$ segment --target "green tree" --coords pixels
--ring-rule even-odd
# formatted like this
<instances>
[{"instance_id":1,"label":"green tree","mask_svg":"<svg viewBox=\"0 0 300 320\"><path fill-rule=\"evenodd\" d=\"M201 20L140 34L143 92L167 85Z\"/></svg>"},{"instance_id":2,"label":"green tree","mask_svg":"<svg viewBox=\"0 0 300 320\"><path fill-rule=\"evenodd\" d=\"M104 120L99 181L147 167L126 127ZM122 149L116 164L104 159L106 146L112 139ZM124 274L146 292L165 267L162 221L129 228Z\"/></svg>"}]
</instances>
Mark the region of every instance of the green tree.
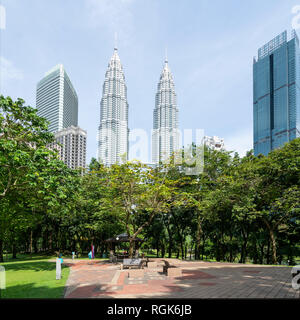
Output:
<instances>
[{"instance_id":1,"label":"green tree","mask_svg":"<svg viewBox=\"0 0 300 320\"><path fill-rule=\"evenodd\" d=\"M129 251L131 257L133 253L134 243L136 238L152 221L156 214L160 213L165 211L166 204L166 200L169 196L169 190L165 183L165 173L160 173L138 162L130 162L120 165L113 165L110 169L108 177L107 200L109 203L113 204L114 208L120 211L120 217L123 223L130 241L130 246Z\"/></svg>"},{"instance_id":2,"label":"green tree","mask_svg":"<svg viewBox=\"0 0 300 320\"><path fill-rule=\"evenodd\" d=\"M259 166L257 170L261 177L261 183L257 186L259 194L257 200L257 210L260 217L264 223L269 233L272 249L272 262L277 265L277 242L276 238L278 234L279 229L282 225L287 223L291 219L295 218L299 219L299 216L294 217L293 215L298 209L300 205L299 196L297 199L298 190L300 183L300 137L286 144L281 148L274 150L266 157L261 156Z\"/></svg>"}]
</instances>

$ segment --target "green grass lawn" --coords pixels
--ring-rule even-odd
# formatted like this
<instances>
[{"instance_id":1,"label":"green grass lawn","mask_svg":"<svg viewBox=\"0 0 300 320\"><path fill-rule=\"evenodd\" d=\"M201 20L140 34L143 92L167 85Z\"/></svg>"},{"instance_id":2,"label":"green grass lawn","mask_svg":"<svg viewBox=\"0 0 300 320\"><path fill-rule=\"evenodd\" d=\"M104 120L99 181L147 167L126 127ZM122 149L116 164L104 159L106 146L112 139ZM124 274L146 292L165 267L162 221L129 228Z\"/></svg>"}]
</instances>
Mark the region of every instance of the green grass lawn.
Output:
<instances>
[{"instance_id":1,"label":"green grass lawn","mask_svg":"<svg viewBox=\"0 0 300 320\"><path fill-rule=\"evenodd\" d=\"M31 258L27 256L22 258L20 257L15 260L10 260L0 264L5 267L6 273L6 289L1 291L1 298L62 298L66 281L67 281L69 274L69 267L62 265L62 276L61 280L56 280L56 263L46 261L51 257L42 257L34 256Z\"/></svg>"}]
</instances>

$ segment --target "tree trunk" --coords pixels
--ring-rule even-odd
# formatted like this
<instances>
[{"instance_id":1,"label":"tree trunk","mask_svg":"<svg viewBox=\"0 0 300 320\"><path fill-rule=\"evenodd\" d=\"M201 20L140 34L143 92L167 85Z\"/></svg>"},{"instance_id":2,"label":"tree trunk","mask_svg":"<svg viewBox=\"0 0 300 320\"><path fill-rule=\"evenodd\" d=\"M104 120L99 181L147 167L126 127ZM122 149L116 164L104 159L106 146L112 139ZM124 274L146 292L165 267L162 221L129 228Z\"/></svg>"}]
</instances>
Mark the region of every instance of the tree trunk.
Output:
<instances>
[{"instance_id":1,"label":"tree trunk","mask_svg":"<svg viewBox=\"0 0 300 320\"><path fill-rule=\"evenodd\" d=\"M172 256L172 244L170 241L168 249L168 257L171 258Z\"/></svg>"},{"instance_id":2,"label":"tree trunk","mask_svg":"<svg viewBox=\"0 0 300 320\"><path fill-rule=\"evenodd\" d=\"M49 249L52 253L53 251L53 244L52 235L52 231L50 231L49 238Z\"/></svg>"},{"instance_id":3,"label":"tree trunk","mask_svg":"<svg viewBox=\"0 0 300 320\"><path fill-rule=\"evenodd\" d=\"M247 255L247 248L248 240L248 236L247 229L245 232L243 228L241 228L241 230L243 242L241 250L241 254L240 263L245 263Z\"/></svg>"},{"instance_id":4,"label":"tree trunk","mask_svg":"<svg viewBox=\"0 0 300 320\"><path fill-rule=\"evenodd\" d=\"M66 236L65 238L62 234L61 239L61 250L64 251L66 250L67 245L67 241Z\"/></svg>"},{"instance_id":5,"label":"tree trunk","mask_svg":"<svg viewBox=\"0 0 300 320\"><path fill-rule=\"evenodd\" d=\"M246 251L247 244L247 240L244 240L242 245L241 252L240 263L245 263L246 257L247 251L246 253L247 249Z\"/></svg>"},{"instance_id":6,"label":"tree trunk","mask_svg":"<svg viewBox=\"0 0 300 320\"><path fill-rule=\"evenodd\" d=\"M168 253L168 257L171 258L172 256L172 241L173 243L172 238L172 236L169 228L167 228L169 240Z\"/></svg>"},{"instance_id":7,"label":"tree trunk","mask_svg":"<svg viewBox=\"0 0 300 320\"><path fill-rule=\"evenodd\" d=\"M198 256L197 244L195 241L194 254L195 260L197 260Z\"/></svg>"},{"instance_id":8,"label":"tree trunk","mask_svg":"<svg viewBox=\"0 0 300 320\"><path fill-rule=\"evenodd\" d=\"M0 262L4 262L3 255L3 241L4 240L0 239Z\"/></svg>"},{"instance_id":9,"label":"tree trunk","mask_svg":"<svg viewBox=\"0 0 300 320\"><path fill-rule=\"evenodd\" d=\"M192 260L192 252L194 244L193 242L192 242L190 250L190 260Z\"/></svg>"},{"instance_id":10,"label":"tree trunk","mask_svg":"<svg viewBox=\"0 0 300 320\"><path fill-rule=\"evenodd\" d=\"M218 261L219 263L220 259L220 244L218 239L217 238L217 242L216 247L217 245L216 250L216 261Z\"/></svg>"},{"instance_id":11,"label":"tree trunk","mask_svg":"<svg viewBox=\"0 0 300 320\"><path fill-rule=\"evenodd\" d=\"M200 259L201 251L201 240L198 239L198 237L196 237L195 246L195 259L199 260Z\"/></svg>"},{"instance_id":12,"label":"tree trunk","mask_svg":"<svg viewBox=\"0 0 300 320\"><path fill-rule=\"evenodd\" d=\"M274 233L272 229L270 228L269 230L270 234L272 249L272 260L273 264L277 264L277 256L276 245L276 241Z\"/></svg>"},{"instance_id":13,"label":"tree trunk","mask_svg":"<svg viewBox=\"0 0 300 320\"><path fill-rule=\"evenodd\" d=\"M33 250L35 254L36 252L36 255L39 251L38 244L38 240L39 239L35 238L33 240Z\"/></svg>"},{"instance_id":14,"label":"tree trunk","mask_svg":"<svg viewBox=\"0 0 300 320\"><path fill-rule=\"evenodd\" d=\"M30 255L32 255L33 251L33 244L32 246L33 242L33 233L31 229L30 234Z\"/></svg>"},{"instance_id":15,"label":"tree trunk","mask_svg":"<svg viewBox=\"0 0 300 320\"><path fill-rule=\"evenodd\" d=\"M133 246L134 242L131 238L129 244L130 245L129 248L129 257L132 258L133 256Z\"/></svg>"},{"instance_id":16,"label":"tree trunk","mask_svg":"<svg viewBox=\"0 0 300 320\"><path fill-rule=\"evenodd\" d=\"M256 264L257 264L258 258L258 251L256 243L254 243L254 252L253 263Z\"/></svg>"},{"instance_id":17,"label":"tree trunk","mask_svg":"<svg viewBox=\"0 0 300 320\"><path fill-rule=\"evenodd\" d=\"M203 233L202 226L202 222L200 218L200 216L199 214L197 221L197 232L195 248L197 248L197 258L195 255L195 259L200 259L200 254L201 242L201 238ZM203 257L203 252L202 255Z\"/></svg>"},{"instance_id":18,"label":"tree trunk","mask_svg":"<svg viewBox=\"0 0 300 320\"><path fill-rule=\"evenodd\" d=\"M220 261L225 261L225 248L224 250L225 245L224 238L224 233L222 228L221 234L220 249Z\"/></svg>"},{"instance_id":19,"label":"tree trunk","mask_svg":"<svg viewBox=\"0 0 300 320\"><path fill-rule=\"evenodd\" d=\"M182 260L184 260L184 247L183 242L181 239L180 244L181 248Z\"/></svg>"},{"instance_id":20,"label":"tree trunk","mask_svg":"<svg viewBox=\"0 0 300 320\"><path fill-rule=\"evenodd\" d=\"M16 245L14 242L12 245L12 258L15 259L17 258L17 250Z\"/></svg>"},{"instance_id":21,"label":"tree trunk","mask_svg":"<svg viewBox=\"0 0 300 320\"><path fill-rule=\"evenodd\" d=\"M48 236L47 232L42 232L42 250L44 253L47 249L48 240Z\"/></svg>"},{"instance_id":22,"label":"tree trunk","mask_svg":"<svg viewBox=\"0 0 300 320\"><path fill-rule=\"evenodd\" d=\"M263 264L264 254L264 245L263 243L260 247L260 264Z\"/></svg>"},{"instance_id":23,"label":"tree trunk","mask_svg":"<svg viewBox=\"0 0 300 320\"><path fill-rule=\"evenodd\" d=\"M230 251L229 258L229 262L232 262L233 260L233 247L232 240L233 236L231 232L230 234Z\"/></svg>"},{"instance_id":24,"label":"tree trunk","mask_svg":"<svg viewBox=\"0 0 300 320\"><path fill-rule=\"evenodd\" d=\"M288 260L292 262L294 258L294 254L292 248L293 247L290 240L289 239L288 254Z\"/></svg>"},{"instance_id":25,"label":"tree trunk","mask_svg":"<svg viewBox=\"0 0 300 320\"><path fill-rule=\"evenodd\" d=\"M204 256L205 246L206 239L203 235L203 242L201 256L203 257L201 258L203 261ZM199 253L199 257L198 257L200 260L200 251Z\"/></svg>"},{"instance_id":26,"label":"tree trunk","mask_svg":"<svg viewBox=\"0 0 300 320\"><path fill-rule=\"evenodd\" d=\"M161 254L161 258L164 258L165 254L165 247L164 243L162 243Z\"/></svg>"},{"instance_id":27,"label":"tree trunk","mask_svg":"<svg viewBox=\"0 0 300 320\"><path fill-rule=\"evenodd\" d=\"M267 249L267 258L266 263L269 264L270 264L270 258L269 260L270 256L270 240L268 240Z\"/></svg>"},{"instance_id":28,"label":"tree trunk","mask_svg":"<svg viewBox=\"0 0 300 320\"><path fill-rule=\"evenodd\" d=\"M273 229L269 223L265 218L264 221L268 229L270 237L270 241L268 245L268 253L269 253L269 249L270 243L271 241L272 251L272 262L273 264L277 264L277 258L276 241L275 234ZM268 255L268 260L269 258L269 254Z\"/></svg>"}]
</instances>

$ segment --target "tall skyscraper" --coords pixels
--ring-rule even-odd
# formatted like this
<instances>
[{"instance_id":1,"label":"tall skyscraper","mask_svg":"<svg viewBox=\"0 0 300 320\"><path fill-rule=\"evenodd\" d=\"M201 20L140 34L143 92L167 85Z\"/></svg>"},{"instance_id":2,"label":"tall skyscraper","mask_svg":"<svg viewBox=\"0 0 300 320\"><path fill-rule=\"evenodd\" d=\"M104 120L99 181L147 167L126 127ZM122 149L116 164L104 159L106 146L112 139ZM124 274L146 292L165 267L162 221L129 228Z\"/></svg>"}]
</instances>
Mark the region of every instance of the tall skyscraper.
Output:
<instances>
[{"instance_id":1,"label":"tall skyscraper","mask_svg":"<svg viewBox=\"0 0 300 320\"><path fill-rule=\"evenodd\" d=\"M253 69L253 99L254 143L254 155L262 154L266 155L272 150L281 146L285 143L294 139L300 136L300 68L299 41L295 31L293 30L291 39L288 41L286 31L277 36L258 50L258 59L254 58Z\"/></svg>"},{"instance_id":2,"label":"tall skyscraper","mask_svg":"<svg viewBox=\"0 0 300 320\"><path fill-rule=\"evenodd\" d=\"M36 102L37 112L38 115L45 118L50 122L49 127L49 131L54 133L55 141L47 147L51 149L55 149L58 151L60 159L69 167L73 169L80 167L86 168L86 141L87 133L78 126L78 98L75 90L62 64L59 64L45 74L44 78L37 84Z\"/></svg>"},{"instance_id":3,"label":"tall skyscraper","mask_svg":"<svg viewBox=\"0 0 300 320\"><path fill-rule=\"evenodd\" d=\"M152 162L156 164L169 158L173 152L179 150L179 139L180 137L178 127L178 113L177 98L172 74L169 68L167 57L165 61L158 85L155 102L155 108L153 114L152 150Z\"/></svg>"},{"instance_id":4,"label":"tall skyscraper","mask_svg":"<svg viewBox=\"0 0 300 320\"><path fill-rule=\"evenodd\" d=\"M55 142L49 147L52 149L57 149L60 159L70 168L75 169L80 167L85 169L86 165L86 146L87 132L78 127L71 126L67 128L55 133Z\"/></svg>"},{"instance_id":5,"label":"tall skyscraper","mask_svg":"<svg viewBox=\"0 0 300 320\"><path fill-rule=\"evenodd\" d=\"M114 48L114 52L108 65L103 86L102 97L100 107L100 120L98 142L98 157L100 162L107 166L127 160L128 154L128 137L129 133L128 124L128 114L127 91L124 74L117 48Z\"/></svg>"},{"instance_id":6,"label":"tall skyscraper","mask_svg":"<svg viewBox=\"0 0 300 320\"><path fill-rule=\"evenodd\" d=\"M73 125L74 126L78 126L78 98L75 90L62 64L59 64L45 74L44 78L37 83L36 102L36 106L38 111L38 115L45 118L50 122L49 131L56 132Z\"/></svg>"}]
</instances>

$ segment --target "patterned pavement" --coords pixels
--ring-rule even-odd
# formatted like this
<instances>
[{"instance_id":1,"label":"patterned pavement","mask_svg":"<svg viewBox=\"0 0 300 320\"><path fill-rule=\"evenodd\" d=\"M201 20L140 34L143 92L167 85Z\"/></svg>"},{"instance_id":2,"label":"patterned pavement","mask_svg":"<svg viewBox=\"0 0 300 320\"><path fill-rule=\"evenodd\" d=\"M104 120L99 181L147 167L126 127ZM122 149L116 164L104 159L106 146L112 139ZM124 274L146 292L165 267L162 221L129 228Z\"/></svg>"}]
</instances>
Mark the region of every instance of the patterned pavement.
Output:
<instances>
[{"instance_id":1,"label":"patterned pavement","mask_svg":"<svg viewBox=\"0 0 300 320\"><path fill-rule=\"evenodd\" d=\"M167 276L162 272L163 268L163 263L162 259L152 259L158 262L157 268L153 269L144 268L144 277L136 278L128 278L128 270L120 270L120 266L100 261L77 261L73 263L65 261L71 268L70 274L66 284L65 293L65 298L176 298L189 298L300 298L300 293L294 290L291 285L291 268L287 267L276 267L256 265L250 265L223 263L197 262L182 261L174 259L163 259L168 261L173 265L182 268L182 276L173 278Z\"/></svg>"}]
</instances>

